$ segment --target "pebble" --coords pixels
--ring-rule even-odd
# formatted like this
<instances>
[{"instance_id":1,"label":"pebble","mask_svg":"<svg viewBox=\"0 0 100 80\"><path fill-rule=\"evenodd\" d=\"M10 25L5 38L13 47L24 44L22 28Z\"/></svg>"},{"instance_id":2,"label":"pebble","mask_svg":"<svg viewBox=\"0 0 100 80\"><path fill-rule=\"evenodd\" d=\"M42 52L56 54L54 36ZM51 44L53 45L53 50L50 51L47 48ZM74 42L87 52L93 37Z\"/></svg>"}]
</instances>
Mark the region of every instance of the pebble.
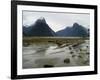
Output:
<instances>
[{"instance_id":1,"label":"pebble","mask_svg":"<svg viewBox=\"0 0 100 80\"><path fill-rule=\"evenodd\" d=\"M45 65L42 67L46 68L51 67L55 67L52 65Z\"/></svg>"},{"instance_id":2,"label":"pebble","mask_svg":"<svg viewBox=\"0 0 100 80\"><path fill-rule=\"evenodd\" d=\"M72 57L75 57L77 55L72 55Z\"/></svg>"},{"instance_id":3,"label":"pebble","mask_svg":"<svg viewBox=\"0 0 100 80\"><path fill-rule=\"evenodd\" d=\"M71 51L70 54L71 54L75 53Z\"/></svg>"},{"instance_id":4,"label":"pebble","mask_svg":"<svg viewBox=\"0 0 100 80\"><path fill-rule=\"evenodd\" d=\"M64 59L64 63L70 63L70 59L69 58L65 58L67 59Z\"/></svg>"},{"instance_id":5,"label":"pebble","mask_svg":"<svg viewBox=\"0 0 100 80\"><path fill-rule=\"evenodd\" d=\"M82 58L82 56L80 55L77 57Z\"/></svg>"}]
</instances>

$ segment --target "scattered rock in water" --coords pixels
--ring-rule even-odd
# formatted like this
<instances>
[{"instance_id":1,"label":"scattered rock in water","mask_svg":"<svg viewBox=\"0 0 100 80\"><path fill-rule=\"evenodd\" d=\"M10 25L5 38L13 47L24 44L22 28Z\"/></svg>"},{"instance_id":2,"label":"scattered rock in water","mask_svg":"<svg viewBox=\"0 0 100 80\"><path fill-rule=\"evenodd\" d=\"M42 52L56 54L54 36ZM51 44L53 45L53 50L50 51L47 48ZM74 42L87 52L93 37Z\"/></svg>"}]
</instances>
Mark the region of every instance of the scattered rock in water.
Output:
<instances>
[{"instance_id":1,"label":"scattered rock in water","mask_svg":"<svg viewBox=\"0 0 100 80\"><path fill-rule=\"evenodd\" d=\"M75 52L71 51L70 54L73 54Z\"/></svg>"},{"instance_id":2,"label":"scattered rock in water","mask_svg":"<svg viewBox=\"0 0 100 80\"><path fill-rule=\"evenodd\" d=\"M82 51L82 49L79 50Z\"/></svg>"},{"instance_id":3,"label":"scattered rock in water","mask_svg":"<svg viewBox=\"0 0 100 80\"><path fill-rule=\"evenodd\" d=\"M55 43L59 46L57 47L61 47L62 44L61 41L56 41Z\"/></svg>"},{"instance_id":4,"label":"scattered rock in water","mask_svg":"<svg viewBox=\"0 0 100 80\"><path fill-rule=\"evenodd\" d=\"M74 47L74 48L78 46L79 46L79 44L75 44L71 46Z\"/></svg>"},{"instance_id":5,"label":"scattered rock in water","mask_svg":"<svg viewBox=\"0 0 100 80\"><path fill-rule=\"evenodd\" d=\"M87 55L88 59L90 58L89 54L88 57Z\"/></svg>"},{"instance_id":6,"label":"scattered rock in water","mask_svg":"<svg viewBox=\"0 0 100 80\"><path fill-rule=\"evenodd\" d=\"M72 50L72 47L69 47L69 50Z\"/></svg>"},{"instance_id":7,"label":"scattered rock in water","mask_svg":"<svg viewBox=\"0 0 100 80\"><path fill-rule=\"evenodd\" d=\"M82 56L80 55L77 57L82 58Z\"/></svg>"},{"instance_id":8,"label":"scattered rock in water","mask_svg":"<svg viewBox=\"0 0 100 80\"><path fill-rule=\"evenodd\" d=\"M82 63L84 64L89 64L89 61L87 60Z\"/></svg>"},{"instance_id":9,"label":"scattered rock in water","mask_svg":"<svg viewBox=\"0 0 100 80\"><path fill-rule=\"evenodd\" d=\"M67 59L64 59L64 63L70 63L70 59L69 58L65 58Z\"/></svg>"},{"instance_id":10,"label":"scattered rock in water","mask_svg":"<svg viewBox=\"0 0 100 80\"><path fill-rule=\"evenodd\" d=\"M86 48L89 48L89 46L86 46Z\"/></svg>"},{"instance_id":11,"label":"scattered rock in water","mask_svg":"<svg viewBox=\"0 0 100 80\"><path fill-rule=\"evenodd\" d=\"M73 59L76 55L72 55Z\"/></svg>"},{"instance_id":12,"label":"scattered rock in water","mask_svg":"<svg viewBox=\"0 0 100 80\"><path fill-rule=\"evenodd\" d=\"M90 54L88 51L86 54Z\"/></svg>"},{"instance_id":13,"label":"scattered rock in water","mask_svg":"<svg viewBox=\"0 0 100 80\"><path fill-rule=\"evenodd\" d=\"M53 65L45 65L43 66L44 68L55 67Z\"/></svg>"}]
</instances>

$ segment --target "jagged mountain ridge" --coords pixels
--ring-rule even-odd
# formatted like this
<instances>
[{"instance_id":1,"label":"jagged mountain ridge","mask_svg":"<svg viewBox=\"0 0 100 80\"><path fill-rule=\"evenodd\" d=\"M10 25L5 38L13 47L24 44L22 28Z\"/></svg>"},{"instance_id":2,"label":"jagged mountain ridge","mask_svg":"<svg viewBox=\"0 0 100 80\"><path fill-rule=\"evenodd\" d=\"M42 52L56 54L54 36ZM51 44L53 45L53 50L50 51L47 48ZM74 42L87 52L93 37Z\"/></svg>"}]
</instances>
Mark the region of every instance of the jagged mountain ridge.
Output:
<instances>
[{"instance_id":1,"label":"jagged mountain ridge","mask_svg":"<svg viewBox=\"0 0 100 80\"><path fill-rule=\"evenodd\" d=\"M28 27L23 26L23 35L26 36L56 36L56 34L49 26L46 22L47 21L43 18L38 18L40 19L36 20L36 22L30 26Z\"/></svg>"},{"instance_id":2,"label":"jagged mountain ridge","mask_svg":"<svg viewBox=\"0 0 100 80\"><path fill-rule=\"evenodd\" d=\"M81 25L77 24L79 23L74 23L72 27L67 27L64 29L56 32L57 36L62 36L67 37L65 36L70 37L88 37L89 35L88 29L87 29Z\"/></svg>"},{"instance_id":3,"label":"jagged mountain ridge","mask_svg":"<svg viewBox=\"0 0 100 80\"><path fill-rule=\"evenodd\" d=\"M37 19L34 24L31 25L27 27L23 26L23 36L34 36L32 37L37 36L44 36L42 37L46 36L50 37L48 36L54 37L52 36L56 37L54 36L59 37L89 37L89 34L88 29L87 29L81 25L77 24L79 23L74 23L72 27L66 27L65 29L55 32L50 28L45 19L45 18L42 17L42 18Z\"/></svg>"}]
</instances>

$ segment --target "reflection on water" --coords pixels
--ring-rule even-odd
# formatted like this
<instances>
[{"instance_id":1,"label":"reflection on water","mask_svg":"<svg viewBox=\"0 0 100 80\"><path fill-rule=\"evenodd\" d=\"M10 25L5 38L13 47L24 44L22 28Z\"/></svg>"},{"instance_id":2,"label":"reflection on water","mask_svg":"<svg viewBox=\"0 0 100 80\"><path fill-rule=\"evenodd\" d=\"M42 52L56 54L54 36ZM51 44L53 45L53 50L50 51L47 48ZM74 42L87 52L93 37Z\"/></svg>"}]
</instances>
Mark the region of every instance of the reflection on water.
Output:
<instances>
[{"instance_id":1,"label":"reflection on water","mask_svg":"<svg viewBox=\"0 0 100 80\"><path fill-rule=\"evenodd\" d=\"M62 67L67 66L65 67L70 66L84 66L89 65L89 40L85 40L85 42L80 44L70 45L62 44L62 46L58 46L57 44L51 43L39 42L41 43L34 43L28 46L23 46L23 58L22 56L23 67L24 69L29 68L36 68L51 67Z\"/></svg>"}]
</instances>

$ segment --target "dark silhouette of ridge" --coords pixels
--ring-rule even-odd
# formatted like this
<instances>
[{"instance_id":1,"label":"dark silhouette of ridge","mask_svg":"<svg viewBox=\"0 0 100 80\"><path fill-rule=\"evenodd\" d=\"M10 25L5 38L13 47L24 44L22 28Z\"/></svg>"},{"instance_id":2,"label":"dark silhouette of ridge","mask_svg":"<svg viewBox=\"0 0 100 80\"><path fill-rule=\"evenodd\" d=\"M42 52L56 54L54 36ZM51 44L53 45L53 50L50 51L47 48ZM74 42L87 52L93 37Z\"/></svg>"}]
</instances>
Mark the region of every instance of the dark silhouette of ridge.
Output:
<instances>
[{"instance_id":1,"label":"dark silhouette of ridge","mask_svg":"<svg viewBox=\"0 0 100 80\"><path fill-rule=\"evenodd\" d=\"M89 34L88 29L87 29L81 25L77 24L79 23L74 23L72 27L67 27L64 29L56 32L57 36L70 37L89 37Z\"/></svg>"},{"instance_id":2,"label":"dark silhouette of ridge","mask_svg":"<svg viewBox=\"0 0 100 80\"><path fill-rule=\"evenodd\" d=\"M23 36L56 36L56 34L49 26L46 22L45 18L42 17L38 19L38 21L37 19L35 23L28 27L23 26Z\"/></svg>"}]
</instances>

